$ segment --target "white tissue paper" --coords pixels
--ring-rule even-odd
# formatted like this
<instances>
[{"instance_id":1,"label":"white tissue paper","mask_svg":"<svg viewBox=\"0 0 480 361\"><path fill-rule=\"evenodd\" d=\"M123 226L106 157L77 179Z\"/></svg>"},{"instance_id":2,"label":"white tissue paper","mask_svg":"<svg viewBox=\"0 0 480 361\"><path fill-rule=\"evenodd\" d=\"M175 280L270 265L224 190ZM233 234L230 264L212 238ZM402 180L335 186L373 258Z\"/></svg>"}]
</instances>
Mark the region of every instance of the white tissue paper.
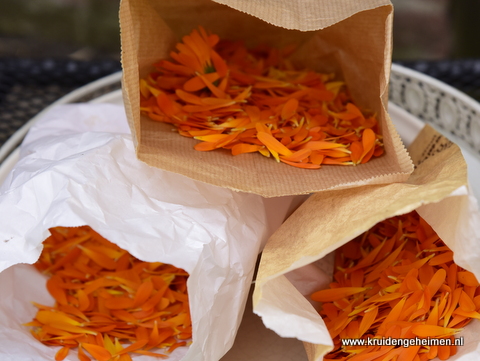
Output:
<instances>
[{"instance_id":1,"label":"white tissue paper","mask_svg":"<svg viewBox=\"0 0 480 361\"><path fill-rule=\"evenodd\" d=\"M74 104L58 106L43 116L30 131L22 145L20 159L0 189L0 361L53 360L58 348L46 346L33 338L23 323L30 322L37 312L31 301L53 306L54 301L45 288L46 279L31 266L39 257L50 227L89 225L104 237L143 261L167 263L186 270L190 275L188 284L193 330L193 343L187 348L180 348L170 355L169 360L213 361L220 359L232 345L240 322L251 283L257 255L268 237L300 198L296 197L285 197L268 201L257 195L241 193L195 181L180 175L153 168L137 160L123 107L109 104ZM76 352L71 352L65 360L77 360ZM148 356L133 356L134 360L150 360Z\"/></svg>"}]
</instances>

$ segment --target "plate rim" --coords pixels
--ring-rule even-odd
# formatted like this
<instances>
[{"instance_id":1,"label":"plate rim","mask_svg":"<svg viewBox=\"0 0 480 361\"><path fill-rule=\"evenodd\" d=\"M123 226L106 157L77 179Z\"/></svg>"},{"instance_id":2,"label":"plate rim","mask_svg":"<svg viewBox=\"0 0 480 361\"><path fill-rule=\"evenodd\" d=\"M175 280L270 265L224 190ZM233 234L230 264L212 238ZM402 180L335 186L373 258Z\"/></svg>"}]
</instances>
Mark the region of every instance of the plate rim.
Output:
<instances>
[{"instance_id":1,"label":"plate rim","mask_svg":"<svg viewBox=\"0 0 480 361\"><path fill-rule=\"evenodd\" d=\"M391 73L395 73L401 75L408 76L432 85L448 93L454 97L466 103L480 113L480 103L473 98L461 91L448 84L445 83L433 77L415 70L406 67L398 64L392 63Z\"/></svg>"},{"instance_id":2,"label":"plate rim","mask_svg":"<svg viewBox=\"0 0 480 361\"><path fill-rule=\"evenodd\" d=\"M0 148L0 164L2 164L17 147L21 142L34 123L47 112L54 107L59 105L77 102L81 101L81 99L104 87L107 87L121 82L122 72L119 71L82 86L68 93L46 107L29 120L10 137Z\"/></svg>"}]
</instances>

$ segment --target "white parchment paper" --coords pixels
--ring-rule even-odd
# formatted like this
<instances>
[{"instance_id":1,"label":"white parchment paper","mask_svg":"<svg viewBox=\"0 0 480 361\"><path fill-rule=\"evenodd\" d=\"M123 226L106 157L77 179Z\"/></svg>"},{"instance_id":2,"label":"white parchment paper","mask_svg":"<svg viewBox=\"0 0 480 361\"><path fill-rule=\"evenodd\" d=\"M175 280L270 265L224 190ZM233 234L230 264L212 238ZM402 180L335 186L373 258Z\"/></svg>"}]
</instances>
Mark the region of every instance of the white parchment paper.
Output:
<instances>
[{"instance_id":1,"label":"white parchment paper","mask_svg":"<svg viewBox=\"0 0 480 361\"><path fill-rule=\"evenodd\" d=\"M29 329L20 325L31 320L36 311L30 301L53 305L53 300L45 289L45 279L29 265L37 260L50 227L89 225L103 236L142 260L168 263L184 269L190 274L188 285L193 326L193 342L190 347L177 349L169 360L217 360L231 347L242 316L258 253L271 232L279 226L298 198L286 197L267 202L260 196L235 192L196 181L146 165L136 158L123 107L109 104L76 104L57 107L40 119L31 130L22 146L20 160L0 188L0 361L53 360L56 348L42 345L29 334ZM76 353L71 353L66 360L77 360ZM134 360L148 360L146 356L134 356Z\"/></svg>"}]
</instances>

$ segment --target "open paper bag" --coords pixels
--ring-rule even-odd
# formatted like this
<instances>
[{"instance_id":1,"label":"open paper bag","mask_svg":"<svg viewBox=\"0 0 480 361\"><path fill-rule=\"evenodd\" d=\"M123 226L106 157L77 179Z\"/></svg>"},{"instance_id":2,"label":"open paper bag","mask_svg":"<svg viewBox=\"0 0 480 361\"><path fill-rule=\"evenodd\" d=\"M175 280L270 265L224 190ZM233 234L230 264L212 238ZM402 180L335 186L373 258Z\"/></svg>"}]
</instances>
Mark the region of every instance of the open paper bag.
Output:
<instances>
[{"instance_id":1,"label":"open paper bag","mask_svg":"<svg viewBox=\"0 0 480 361\"><path fill-rule=\"evenodd\" d=\"M254 312L261 316L265 325L284 337L293 337L304 341L309 359L317 361L332 349L332 341L324 322L309 300L312 293L328 287L333 271L332 252L385 219L416 210L453 252L455 263L472 273L480 280L480 218L476 200L469 192L467 184L467 171L465 162L458 147L427 125L408 149L417 168L406 183L369 186L362 188L318 193L310 197L274 234L268 241L261 258L253 299ZM464 360L476 360L479 356L477 351L480 322L473 320L458 336L464 336L465 346L459 347L457 356Z\"/></svg>"},{"instance_id":2,"label":"open paper bag","mask_svg":"<svg viewBox=\"0 0 480 361\"><path fill-rule=\"evenodd\" d=\"M31 130L21 148L21 158L0 189L0 310L0 357L1 361L52 360L58 348L45 346L31 336L28 327L21 325L32 320L37 312L31 301L53 307L54 301L45 288L46 278L29 265L37 261L49 228L58 226L71 227L88 225L104 237L143 261L167 263L186 270L190 276L187 284L193 328L193 343L187 348L180 348L170 355L169 360L218 360L231 347L242 316L259 250L271 229L280 226L293 198L287 197L270 204L276 209L268 217L264 201L260 196L236 192L195 181L180 175L151 167L137 160L122 106L103 104L62 105L48 112ZM76 353L71 352L66 360L77 360ZM136 355L133 360L146 360L147 356Z\"/></svg>"},{"instance_id":3,"label":"open paper bag","mask_svg":"<svg viewBox=\"0 0 480 361\"><path fill-rule=\"evenodd\" d=\"M199 0L192 1L122 0L120 12L124 100L138 158L150 165L187 176L211 184L269 197L316 192L328 190L404 181L413 170L411 162L385 110L391 61L392 7L389 0L351 1L288 1L279 3L275 1L254 2L237 0L221 1ZM168 57L176 42L200 25L224 39L244 40L248 46L263 44L278 47L294 44L299 47L290 58L297 68L308 68L320 72L333 73L345 81L355 101L362 108L377 113L385 147L385 155L357 167L325 166L318 170L299 169L272 161L257 154L244 154L234 157L227 151L197 152L193 147L198 142L181 136L172 130L172 125L154 121L140 115L140 98L139 79L148 75L153 69L152 64Z\"/></svg>"}]
</instances>

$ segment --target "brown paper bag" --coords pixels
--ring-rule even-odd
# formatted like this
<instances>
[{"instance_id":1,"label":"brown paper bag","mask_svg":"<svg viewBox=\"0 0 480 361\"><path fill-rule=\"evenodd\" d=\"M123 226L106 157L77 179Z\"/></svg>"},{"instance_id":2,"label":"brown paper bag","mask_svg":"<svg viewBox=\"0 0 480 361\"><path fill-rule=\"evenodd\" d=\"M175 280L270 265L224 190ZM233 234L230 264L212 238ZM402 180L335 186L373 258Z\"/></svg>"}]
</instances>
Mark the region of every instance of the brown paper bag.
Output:
<instances>
[{"instance_id":1,"label":"brown paper bag","mask_svg":"<svg viewBox=\"0 0 480 361\"><path fill-rule=\"evenodd\" d=\"M440 237L454 251L454 259L457 264L474 273L480 280L480 216L475 198L468 193L466 165L459 148L427 125L408 149L417 168L406 183L395 183L388 185L378 185L354 189L317 193L312 196L290 216L268 241L261 258L253 299L254 312L261 316L265 325L284 337L294 337L306 342L306 349L310 360L320 360L332 347L331 339L322 319L308 299L312 292L328 287L333 269L333 261L326 256L336 249L372 227L380 221L415 210L430 224ZM473 351L479 336L468 337L465 333L478 328L478 324L467 325L463 334L467 342L474 342ZM459 355L471 351L467 346L458 350ZM329 278L324 271L330 272Z\"/></svg>"},{"instance_id":2,"label":"brown paper bag","mask_svg":"<svg viewBox=\"0 0 480 361\"><path fill-rule=\"evenodd\" d=\"M224 0L215 2L208 0L122 0L120 10L124 103L134 138L138 158L150 165L181 174L211 184L270 197L353 187L371 184L381 184L404 181L413 170L411 162L386 112L388 84L391 61L392 6L389 0L347 1L270 1ZM246 154L234 157L227 151L198 152L194 150L195 141L172 132L172 125L156 122L139 115L139 79L153 70L153 63L169 57L169 53L181 38L200 25L224 38L235 40L244 39L248 46L265 43L274 47L298 44L298 50L291 56L296 65L323 72L333 72L346 82L357 104L364 109L370 109L377 113L385 147L385 155L358 167L325 166L318 170L305 170L277 163L256 154Z\"/></svg>"}]
</instances>

